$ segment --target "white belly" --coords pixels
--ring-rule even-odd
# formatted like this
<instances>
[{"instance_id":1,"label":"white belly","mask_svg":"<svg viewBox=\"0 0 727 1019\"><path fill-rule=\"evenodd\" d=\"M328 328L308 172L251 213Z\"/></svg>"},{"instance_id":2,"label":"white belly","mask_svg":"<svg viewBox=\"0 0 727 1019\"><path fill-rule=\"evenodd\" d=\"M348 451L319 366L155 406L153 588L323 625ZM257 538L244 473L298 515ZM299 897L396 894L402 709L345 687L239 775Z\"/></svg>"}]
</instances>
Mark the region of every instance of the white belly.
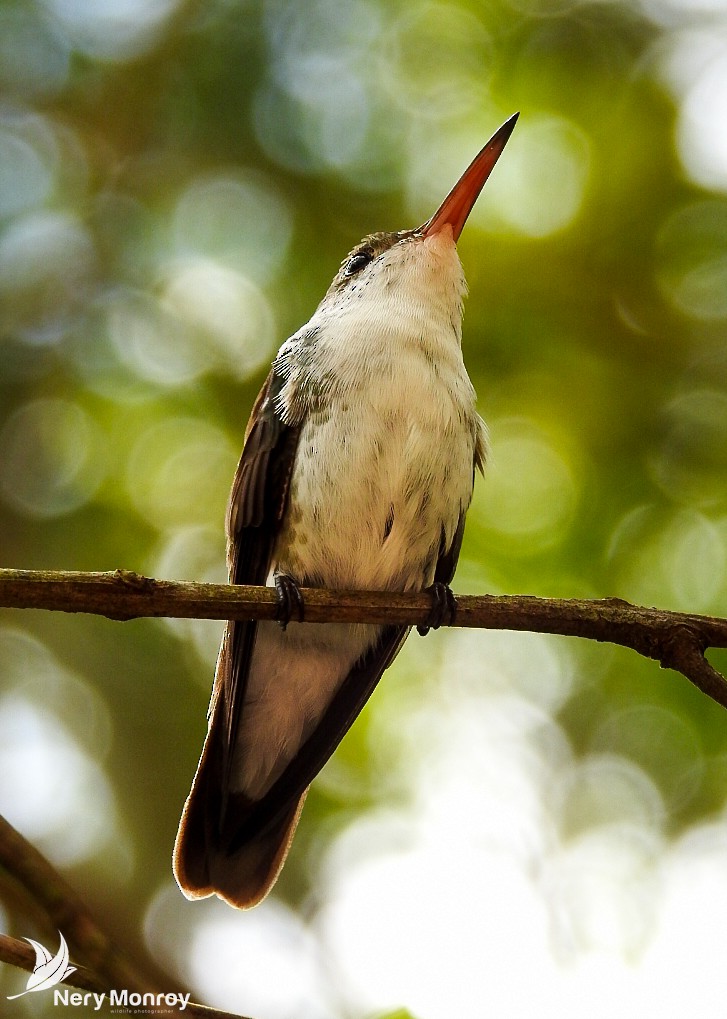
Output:
<instances>
[{"instance_id":1,"label":"white belly","mask_svg":"<svg viewBox=\"0 0 727 1019\"><path fill-rule=\"evenodd\" d=\"M307 583L335 588L415 590L431 585L443 535L448 547L472 495L474 442L473 427L445 393L433 406L430 393L403 409L380 392L377 398L334 402L329 413L313 416L303 424L292 481L288 517L276 554L276 567ZM399 403L406 394L397 388Z\"/></svg>"}]
</instances>

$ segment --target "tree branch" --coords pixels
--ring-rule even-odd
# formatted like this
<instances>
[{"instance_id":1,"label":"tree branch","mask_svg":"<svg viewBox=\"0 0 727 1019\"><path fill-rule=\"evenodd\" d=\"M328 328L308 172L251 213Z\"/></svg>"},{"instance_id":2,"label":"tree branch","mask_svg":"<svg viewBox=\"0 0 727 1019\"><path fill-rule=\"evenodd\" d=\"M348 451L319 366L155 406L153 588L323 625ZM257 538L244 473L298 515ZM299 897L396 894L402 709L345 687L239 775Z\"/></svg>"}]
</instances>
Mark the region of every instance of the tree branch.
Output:
<instances>
[{"instance_id":1,"label":"tree branch","mask_svg":"<svg viewBox=\"0 0 727 1019\"><path fill-rule=\"evenodd\" d=\"M727 680L703 657L706 647L727 648L727 619L637 606L619 599L571 600L516 596L458 596L454 626L529 631L575 636L624 646L683 674L710 698L727 708ZM117 620L152 617L273 620L277 610L277 597L274 588L160 581L131 572L92 573L4 570L0 570L0 607L45 609L98 614ZM428 592L415 593L331 591L310 588L303 590L306 622L363 622L400 625L425 625L432 604Z\"/></svg>"}]
</instances>

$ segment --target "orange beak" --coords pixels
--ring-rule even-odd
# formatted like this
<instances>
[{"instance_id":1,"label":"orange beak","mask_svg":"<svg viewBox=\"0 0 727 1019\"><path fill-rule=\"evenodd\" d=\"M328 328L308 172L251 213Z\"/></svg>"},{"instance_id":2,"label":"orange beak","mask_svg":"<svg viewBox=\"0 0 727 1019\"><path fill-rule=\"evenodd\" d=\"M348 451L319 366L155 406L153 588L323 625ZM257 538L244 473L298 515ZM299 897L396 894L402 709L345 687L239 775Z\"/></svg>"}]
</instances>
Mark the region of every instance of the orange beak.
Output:
<instances>
[{"instance_id":1,"label":"orange beak","mask_svg":"<svg viewBox=\"0 0 727 1019\"><path fill-rule=\"evenodd\" d=\"M416 235L425 237L437 233L447 225L451 225L454 242L458 240L469 214L490 174L503 150L514 128L519 115L515 113L500 127L480 151L452 189L432 217L423 225L415 231Z\"/></svg>"}]
</instances>

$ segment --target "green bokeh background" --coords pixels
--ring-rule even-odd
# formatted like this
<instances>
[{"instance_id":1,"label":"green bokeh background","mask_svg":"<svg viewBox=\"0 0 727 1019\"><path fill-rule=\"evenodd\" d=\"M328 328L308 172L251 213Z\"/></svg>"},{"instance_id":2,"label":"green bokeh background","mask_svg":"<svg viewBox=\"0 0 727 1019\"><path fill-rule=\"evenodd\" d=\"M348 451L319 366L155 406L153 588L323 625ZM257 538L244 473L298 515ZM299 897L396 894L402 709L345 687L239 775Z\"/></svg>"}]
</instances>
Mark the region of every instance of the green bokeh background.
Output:
<instances>
[{"instance_id":1,"label":"green bokeh background","mask_svg":"<svg viewBox=\"0 0 727 1019\"><path fill-rule=\"evenodd\" d=\"M492 436L493 466L477 485L455 590L585 597L617 596L671 608L727 615L727 166L721 181L687 142L688 58L703 64L698 37L724 27L724 8L537 0L269 3L237 0L74 5L22 0L0 3L0 555L4 567L136 571L172 579L222 580L224 506L250 407L276 347L311 314L345 253L367 231L411 226L426 219L480 144L516 108L521 121L458 246L470 286L463 352ZM110 843L89 835L89 852L57 853L58 830L35 818L25 830L64 871L112 933L143 954L142 923L150 900L169 878L171 846L201 743L219 627L5 611L0 614L0 689L7 770L1 809L24 831L7 763L32 743L17 698L57 726L103 776L103 797L92 783L70 794L75 819L90 815L114 832ZM569 694L554 710L577 755L597 750L624 755L643 769L665 797L668 839L724 809L727 772L726 716L682 679L626 652L571 645L574 675ZM336 757L328 780L311 792L293 852L275 893L296 909L313 895L311 854L357 813L377 804L377 785L367 709ZM417 689L427 657L420 651L405 653L385 679L387 690ZM39 929L16 907L6 915L6 929L22 937ZM640 739L611 720L647 708ZM446 659L447 635L435 634L433 660ZM3 973L0 993L16 989L17 977ZM33 783L58 779L46 769Z\"/></svg>"}]
</instances>

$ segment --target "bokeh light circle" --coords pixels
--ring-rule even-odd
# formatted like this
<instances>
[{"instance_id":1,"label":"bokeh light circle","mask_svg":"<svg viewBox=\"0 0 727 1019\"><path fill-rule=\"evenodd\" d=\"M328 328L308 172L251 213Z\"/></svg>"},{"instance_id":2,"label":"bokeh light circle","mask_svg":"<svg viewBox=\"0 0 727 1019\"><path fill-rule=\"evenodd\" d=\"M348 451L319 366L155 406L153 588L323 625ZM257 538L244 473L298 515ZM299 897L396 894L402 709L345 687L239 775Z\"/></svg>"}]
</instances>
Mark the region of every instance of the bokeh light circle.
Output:
<instances>
[{"instance_id":1,"label":"bokeh light circle","mask_svg":"<svg viewBox=\"0 0 727 1019\"><path fill-rule=\"evenodd\" d=\"M90 414L75 402L63 399L41 399L24 404L9 417L0 431L0 491L5 502L17 511L38 518L51 518L74 511L89 501L95 493L106 471L105 446L102 434Z\"/></svg>"}]
</instances>

